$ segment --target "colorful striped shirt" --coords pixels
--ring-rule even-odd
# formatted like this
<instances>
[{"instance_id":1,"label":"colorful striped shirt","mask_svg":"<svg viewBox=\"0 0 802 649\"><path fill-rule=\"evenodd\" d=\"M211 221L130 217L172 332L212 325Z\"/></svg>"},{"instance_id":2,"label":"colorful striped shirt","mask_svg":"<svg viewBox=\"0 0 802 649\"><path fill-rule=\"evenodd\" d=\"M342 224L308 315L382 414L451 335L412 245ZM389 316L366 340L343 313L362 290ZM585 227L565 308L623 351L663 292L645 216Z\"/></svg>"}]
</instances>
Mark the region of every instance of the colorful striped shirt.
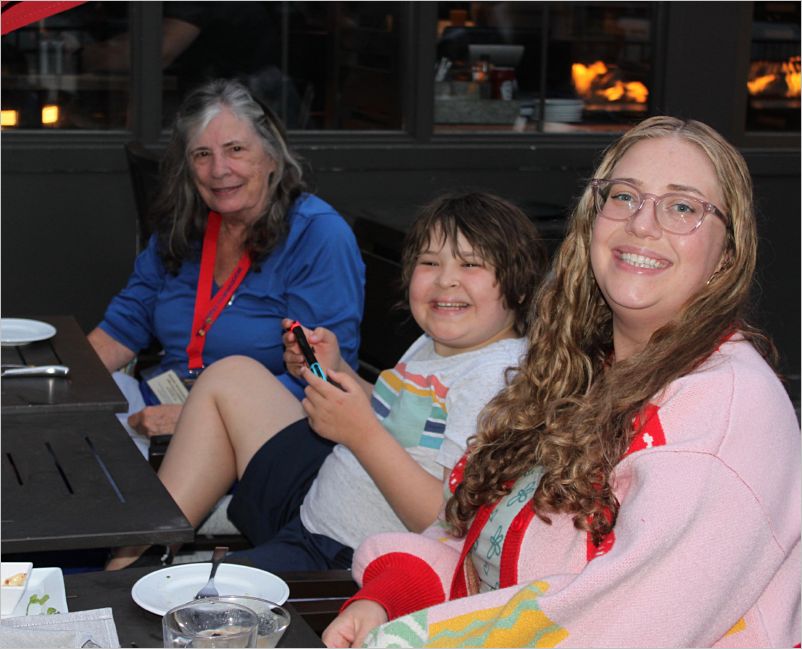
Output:
<instances>
[{"instance_id":1,"label":"colorful striped shirt","mask_svg":"<svg viewBox=\"0 0 802 649\"><path fill-rule=\"evenodd\" d=\"M439 479L456 464L465 450L468 438L475 434L477 416L484 406L503 386L506 368L517 366L526 348L525 339L504 339L480 349L446 357L436 354L431 338L424 335L412 344L395 367L381 373L372 393L372 405L379 420L406 451L429 473ZM401 531L406 529L353 453L344 445L337 445L322 466L301 507L301 521L308 531L326 536L355 549L369 534L385 531Z\"/></svg>"}]
</instances>

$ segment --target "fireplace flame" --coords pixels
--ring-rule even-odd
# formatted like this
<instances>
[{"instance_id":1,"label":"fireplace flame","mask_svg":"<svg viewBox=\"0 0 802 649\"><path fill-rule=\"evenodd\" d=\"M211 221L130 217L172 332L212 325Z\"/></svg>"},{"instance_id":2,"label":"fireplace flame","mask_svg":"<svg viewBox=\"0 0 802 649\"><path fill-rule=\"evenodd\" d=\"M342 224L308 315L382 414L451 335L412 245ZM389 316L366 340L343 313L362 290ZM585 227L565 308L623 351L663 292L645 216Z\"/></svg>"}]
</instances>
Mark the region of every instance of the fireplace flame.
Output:
<instances>
[{"instance_id":1,"label":"fireplace flame","mask_svg":"<svg viewBox=\"0 0 802 649\"><path fill-rule=\"evenodd\" d=\"M607 66L601 61L597 61L589 66L579 63L572 64L572 78L574 86L578 95L584 97L589 96L591 92L591 86L595 78L600 77L607 74L608 70Z\"/></svg>"},{"instance_id":2,"label":"fireplace flame","mask_svg":"<svg viewBox=\"0 0 802 649\"><path fill-rule=\"evenodd\" d=\"M776 75L771 74L760 76L750 81L747 81L747 86L750 94L755 95L760 94L766 90L776 79Z\"/></svg>"},{"instance_id":3,"label":"fireplace flame","mask_svg":"<svg viewBox=\"0 0 802 649\"><path fill-rule=\"evenodd\" d=\"M791 56L787 61L779 62L756 61L751 64L747 84L749 95L781 95L787 97L800 97L800 71L802 67L799 56Z\"/></svg>"},{"instance_id":4,"label":"fireplace flame","mask_svg":"<svg viewBox=\"0 0 802 649\"><path fill-rule=\"evenodd\" d=\"M799 56L789 58L789 61L783 64L782 69L785 76L785 80L787 87L786 97L800 97L800 78L802 70L801 57Z\"/></svg>"},{"instance_id":5,"label":"fireplace flame","mask_svg":"<svg viewBox=\"0 0 802 649\"><path fill-rule=\"evenodd\" d=\"M574 88L578 96L587 100L599 100L609 102L627 102L646 103L649 92L647 87L639 81L625 81L621 79L616 69L608 66L602 61L598 60L589 65L578 63L572 64L572 80Z\"/></svg>"}]
</instances>

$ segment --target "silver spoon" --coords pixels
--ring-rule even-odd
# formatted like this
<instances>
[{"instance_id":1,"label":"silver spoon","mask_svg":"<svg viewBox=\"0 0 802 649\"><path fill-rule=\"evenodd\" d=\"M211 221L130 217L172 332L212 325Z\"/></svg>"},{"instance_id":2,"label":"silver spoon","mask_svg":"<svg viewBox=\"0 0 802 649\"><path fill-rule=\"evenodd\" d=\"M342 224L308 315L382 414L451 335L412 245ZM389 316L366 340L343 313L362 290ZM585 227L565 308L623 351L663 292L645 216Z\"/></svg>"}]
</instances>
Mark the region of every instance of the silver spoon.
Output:
<instances>
[{"instance_id":1,"label":"silver spoon","mask_svg":"<svg viewBox=\"0 0 802 649\"><path fill-rule=\"evenodd\" d=\"M214 585L214 579L217 569L227 553L229 548L225 546L220 546L215 548L213 553L211 571L209 579L205 586L195 595L194 599L200 599L220 596Z\"/></svg>"}]
</instances>

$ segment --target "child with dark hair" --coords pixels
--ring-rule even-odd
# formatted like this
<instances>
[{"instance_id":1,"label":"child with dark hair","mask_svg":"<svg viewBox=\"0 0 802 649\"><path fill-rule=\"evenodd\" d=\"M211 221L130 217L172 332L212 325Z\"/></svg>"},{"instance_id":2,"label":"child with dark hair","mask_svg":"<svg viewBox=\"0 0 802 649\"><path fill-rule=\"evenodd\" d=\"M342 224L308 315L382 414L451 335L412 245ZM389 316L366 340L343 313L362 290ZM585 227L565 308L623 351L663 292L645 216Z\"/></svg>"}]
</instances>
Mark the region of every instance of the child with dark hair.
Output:
<instances>
[{"instance_id":1,"label":"child with dark hair","mask_svg":"<svg viewBox=\"0 0 802 649\"><path fill-rule=\"evenodd\" d=\"M381 373L375 386L359 377L341 357L336 335L325 328L304 331L324 372L343 389L311 373L292 332L285 333L285 362L290 373L308 381L303 402L297 400L264 367L244 357L230 357L212 365L198 378L158 475L191 523L197 526L235 480L240 479L228 515L255 547L238 553L238 559L270 571L350 568L353 551L369 534L384 531L422 530L434 521L444 502L443 482L465 450L483 406L505 385L509 368L515 368L526 351L525 341L531 302L544 270L545 250L534 227L522 211L505 200L484 192L446 194L424 207L406 237L402 262L402 284L412 316L424 332L403 355L396 366ZM123 567L145 549L129 548L119 554L109 567Z\"/></svg>"}]
</instances>

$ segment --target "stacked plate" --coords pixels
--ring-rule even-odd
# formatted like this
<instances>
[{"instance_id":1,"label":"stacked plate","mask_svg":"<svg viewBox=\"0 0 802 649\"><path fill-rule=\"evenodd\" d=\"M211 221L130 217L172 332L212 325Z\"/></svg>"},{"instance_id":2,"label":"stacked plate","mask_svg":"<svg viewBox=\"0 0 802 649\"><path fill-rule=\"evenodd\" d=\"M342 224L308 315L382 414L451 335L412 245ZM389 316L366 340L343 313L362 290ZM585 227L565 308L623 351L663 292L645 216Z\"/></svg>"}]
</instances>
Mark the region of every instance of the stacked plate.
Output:
<instances>
[{"instance_id":1,"label":"stacked plate","mask_svg":"<svg viewBox=\"0 0 802 649\"><path fill-rule=\"evenodd\" d=\"M562 122L566 123L579 122L582 120L582 113L584 104L582 100L576 99L546 99L544 121L549 122ZM534 100L533 103L521 107L521 114L529 117L534 120L539 119L540 105L540 100Z\"/></svg>"}]
</instances>

